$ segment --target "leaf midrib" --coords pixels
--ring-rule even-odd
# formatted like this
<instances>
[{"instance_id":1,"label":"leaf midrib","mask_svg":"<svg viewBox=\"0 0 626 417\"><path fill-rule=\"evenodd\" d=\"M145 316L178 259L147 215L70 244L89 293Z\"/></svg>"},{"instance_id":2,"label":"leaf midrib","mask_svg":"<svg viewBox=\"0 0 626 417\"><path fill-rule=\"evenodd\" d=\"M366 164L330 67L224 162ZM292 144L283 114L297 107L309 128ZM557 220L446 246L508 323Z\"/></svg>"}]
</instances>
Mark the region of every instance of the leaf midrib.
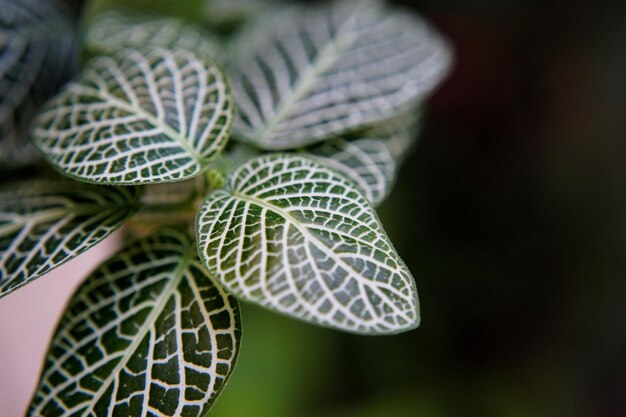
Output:
<instances>
[{"instance_id":1,"label":"leaf midrib","mask_svg":"<svg viewBox=\"0 0 626 417\"><path fill-rule=\"evenodd\" d=\"M89 90L95 95L130 113L134 113L144 118L150 123L157 127L169 138L176 143L186 152L191 156L195 163L202 167L204 166L209 159L202 156L199 151L189 144L182 135L163 121L140 107L136 107L104 91L89 87L81 86L87 90Z\"/></svg>"},{"instance_id":2,"label":"leaf midrib","mask_svg":"<svg viewBox=\"0 0 626 417\"><path fill-rule=\"evenodd\" d=\"M316 236L310 233L308 229L302 226L301 223L288 212L278 207L261 200L254 197L235 192L232 192L233 197L243 200L250 203L256 204L275 213L284 218L294 226L308 240L316 242L318 247L320 247L327 255L341 264L347 269L351 270L357 277L360 277L360 273L354 270L352 266L344 261L341 257L336 257L337 254L331 250ZM354 238L356 240L360 239Z\"/></svg>"},{"instance_id":3,"label":"leaf midrib","mask_svg":"<svg viewBox=\"0 0 626 417\"><path fill-rule=\"evenodd\" d=\"M89 414L109 387L115 377L123 369L145 337L148 333L152 325L162 312L170 298L185 276L184 272L192 260L193 255L193 251L189 250L188 245L181 249L181 261L173 273L174 276L162 291L163 296L157 301L152 310L143 322L144 324L139 333L136 334L132 343L126 348L126 352L91 398L88 406L80 416L83 417Z\"/></svg>"},{"instance_id":4,"label":"leaf midrib","mask_svg":"<svg viewBox=\"0 0 626 417\"><path fill-rule=\"evenodd\" d=\"M281 216L293 225L305 238L311 241L317 242L317 246L328 256L340 264L347 270L351 270L355 278L362 285L367 285L381 297L380 290L376 285L376 281L365 280L368 284L363 284L363 278L359 272L354 270L353 266L346 262L334 252L330 249L321 241L316 236L311 234L306 228L302 227L298 221L289 213L276 206L272 205L254 197L239 193L231 189L231 195L234 197L250 203L256 204ZM409 322L410 320L405 311L397 309L396 312ZM373 319L378 316L374 315L371 321L378 321Z\"/></svg>"},{"instance_id":5,"label":"leaf midrib","mask_svg":"<svg viewBox=\"0 0 626 417\"><path fill-rule=\"evenodd\" d=\"M336 37L330 39L326 46L318 54L303 75L300 76L292 89L292 93L276 107L274 114L270 120L265 123L255 136L252 143L263 144L286 118L293 109L294 104L304 97L310 90L317 78L335 63L339 58L342 52L346 50L356 41L357 37L352 35L344 29L349 18L338 27Z\"/></svg>"}]
</instances>

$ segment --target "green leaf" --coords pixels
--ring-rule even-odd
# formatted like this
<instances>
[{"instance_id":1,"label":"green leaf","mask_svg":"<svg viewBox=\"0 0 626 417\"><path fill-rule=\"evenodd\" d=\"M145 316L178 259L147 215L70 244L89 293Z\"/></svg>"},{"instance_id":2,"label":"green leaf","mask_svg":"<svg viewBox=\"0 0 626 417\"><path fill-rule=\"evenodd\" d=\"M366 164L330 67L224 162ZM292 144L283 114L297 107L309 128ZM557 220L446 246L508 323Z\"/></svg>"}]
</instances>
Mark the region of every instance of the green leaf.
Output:
<instances>
[{"instance_id":1,"label":"green leaf","mask_svg":"<svg viewBox=\"0 0 626 417\"><path fill-rule=\"evenodd\" d=\"M194 245L186 236L172 231L165 231L131 244L101 266L78 288L64 314L51 344L40 381L29 410L30 416L204 416L224 386L235 364L240 341L240 319L237 301L213 283L198 261Z\"/></svg>"},{"instance_id":2,"label":"green leaf","mask_svg":"<svg viewBox=\"0 0 626 417\"><path fill-rule=\"evenodd\" d=\"M313 158L344 175L357 185L372 204L378 205L385 199L395 183L397 165L393 155L383 141L372 138L366 138L349 140L337 138L304 149L303 154L312 156Z\"/></svg>"},{"instance_id":3,"label":"green leaf","mask_svg":"<svg viewBox=\"0 0 626 417\"><path fill-rule=\"evenodd\" d=\"M32 120L39 106L54 93L56 89L72 75L76 67L74 35L70 20L61 11L61 5L51 0L3 0L0 9L0 170L12 169L33 163L37 160L38 154L27 137Z\"/></svg>"},{"instance_id":4,"label":"green leaf","mask_svg":"<svg viewBox=\"0 0 626 417\"><path fill-rule=\"evenodd\" d=\"M387 237L372 207L353 183L331 169L310 159L294 155L273 154L254 159L243 165L232 174L225 189L212 192L203 203L197 218L197 236L200 255L212 275L218 277L224 286L239 297L302 320L355 333L368 334L385 334L401 332L416 327L419 322L418 301L414 280Z\"/></svg>"},{"instance_id":5,"label":"green leaf","mask_svg":"<svg viewBox=\"0 0 626 417\"><path fill-rule=\"evenodd\" d=\"M216 64L201 60L190 51L182 50L171 51L157 47L143 50L124 50L112 57L100 57L93 60L78 81L70 84L65 90L49 103L36 122L34 140L49 162L62 172L79 180L96 183L120 185L172 182L192 178L207 169L211 160L220 152L228 140L234 110L229 87L224 75Z\"/></svg>"},{"instance_id":6,"label":"green leaf","mask_svg":"<svg viewBox=\"0 0 626 417\"><path fill-rule=\"evenodd\" d=\"M135 12L111 10L97 15L88 28L85 39L86 47L97 53L113 54L118 51L126 48L137 49L148 45L162 47L170 50L187 49L204 58L211 58L219 54L219 41L210 34L201 28L173 17L161 17L139 14Z\"/></svg>"},{"instance_id":7,"label":"green leaf","mask_svg":"<svg viewBox=\"0 0 626 417\"><path fill-rule=\"evenodd\" d=\"M342 1L324 7L312 8L294 7L265 19L241 36L239 55L232 68L233 89L239 112L235 127L239 137L265 149L278 150L299 147L385 120L410 105L424 99L435 87L447 72L452 57L446 42L428 23L405 10L387 10L369 1Z\"/></svg>"},{"instance_id":8,"label":"green leaf","mask_svg":"<svg viewBox=\"0 0 626 417\"><path fill-rule=\"evenodd\" d=\"M14 183L0 190L0 297L28 283L78 255L100 242L123 224L136 210L140 190L133 188L119 188L99 187L66 181L41 181Z\"/></svg>"},{"instance_id":9,"label":"green leaf","mask_svg":"<svg viewBox=\"0 0 626 417\"><path fill-rule=\"evenodd\" d=\"M387 147L391 152L394 158L398 164L402 163L407 157L411 149L415 144L420 131L421 109L417 108L410 108L371 128L368 132L368 136L379 138Z\"/></svg>"},{"instance_id":10,"label":"green leaf","mask_svg":"<svg viewBox=\"0 0 626 417\"><path fill-rule=\"evenodd\" d=\"M381 204L393 188L400 163L405 159L416 140L418 132L419 110L414 108L403 112L385 121L358 133L346 135L303 148L300 152L304 155L308 155L334 169L353 181L363 192L370 202L376 205Z\"/></svg>"}]
</instances>

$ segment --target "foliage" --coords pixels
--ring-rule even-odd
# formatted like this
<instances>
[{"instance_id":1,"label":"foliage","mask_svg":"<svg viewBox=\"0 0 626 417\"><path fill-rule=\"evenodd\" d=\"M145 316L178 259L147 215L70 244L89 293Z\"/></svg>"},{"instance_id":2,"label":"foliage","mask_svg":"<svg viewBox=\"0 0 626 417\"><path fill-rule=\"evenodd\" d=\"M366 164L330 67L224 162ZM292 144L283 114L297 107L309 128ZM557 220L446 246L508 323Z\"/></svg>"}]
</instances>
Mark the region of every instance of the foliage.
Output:
<instances>
[{"instance_id":1,"label":"foliage","mask_svg":"<svg viewBox=\"0 0 626 417\"><path fill-rule=\"evenodd\" d=\"M404 332L419 325L419 305L414 280L385 233L374 209L391 191L399 165L414 139L423 101L446 75L451 56L445 40L424 19L373 1L340 1L320 6L254 6L270 11L250 20L251 13L230 11L222 24L214 13L209 21L221 30L214 33L172 17L146 16L112 10L97 14L87 27L85 48L93 57L78 75L39 110L28 132L40 154L62 177L7 183L0 191L0 298L97 244L126 222L137 236L87 278L71 299L53 339L39 385L30 408L30 415L205 415L235 366L241 331L238 298L310 323L359 334L376 335ZM14 131L14 120L29 117L23 105L36 89L36 82L14 81L10 74L30 72L36 81L41 67L5 48L0 58L3 65L2 104L13 103L0 127ZM15 33L40 48L41 18L34 13L44 0L10 1L0 8L2 42L13 42ZM0 143L17 154L27 135L21 130ZM223 26L233 20L246 22L225 36ZM52 71L63 80L65 68ZM25 93L11 101L17 88ZM15 63L33 68L14 69Z\"/></svg>"}]
</instances>

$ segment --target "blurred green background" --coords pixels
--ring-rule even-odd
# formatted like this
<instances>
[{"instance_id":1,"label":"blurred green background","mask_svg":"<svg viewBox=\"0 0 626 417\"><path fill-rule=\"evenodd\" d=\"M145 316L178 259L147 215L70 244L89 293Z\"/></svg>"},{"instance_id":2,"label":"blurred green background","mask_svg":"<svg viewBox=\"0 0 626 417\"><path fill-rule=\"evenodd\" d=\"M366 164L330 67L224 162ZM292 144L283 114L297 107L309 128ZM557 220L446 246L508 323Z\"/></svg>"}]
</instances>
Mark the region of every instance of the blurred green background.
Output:
<instances>
[{"instance_id":1,"label":"blurred green background","mask_svg":"<svg viewBox=\"0 0 626 417\"><path fill-rule=\"evenodd\" d=\"M217 417L527 417L626 417L626 107L626 2L550 2L515 0L428 0L402 3L426 15L449 37L456 50L456 66L450 78L430 101L419 143L400 173L396 189L379 211L383 223L417 280L423 320L420 329L394 337L358 337L302 324L247 305L243 307L244 332L240 359L232 379L210 414ZM206 2L197 0L96 0L88 5L87 14L113 4L180 16L192 20L206 19Z\"/></svg>"}]
</instances>

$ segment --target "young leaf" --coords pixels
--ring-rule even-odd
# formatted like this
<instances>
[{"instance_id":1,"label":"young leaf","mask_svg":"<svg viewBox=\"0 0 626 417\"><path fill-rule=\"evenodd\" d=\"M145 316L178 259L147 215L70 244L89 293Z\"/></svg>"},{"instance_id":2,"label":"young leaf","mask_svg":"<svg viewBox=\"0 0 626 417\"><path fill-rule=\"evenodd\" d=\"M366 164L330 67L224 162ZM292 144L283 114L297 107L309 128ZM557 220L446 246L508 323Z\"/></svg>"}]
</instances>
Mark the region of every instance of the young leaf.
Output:
<instances>
[{"instance_id":1,"label":"young leaf","mask_svg":"<svg viewBox=\"0 0 626 417\"><path fill-rule=\"evenodd\" d=\"M29 410L30 416L204 416L223 387L233 368L237 356L240 338L240 319L237 301L213 283L197 260L196 248L185 235L169 230L131 244L100 267L78 288L64 314L51 344L40 381Z\"/></svg>"},{"instance_id":2,"label":"young leaf","mask_svg":"<svg viewBox=\"0 0 626 417\"><path fill-rule=\"evenodd\" d=\"M369 1L342 1L322 8L291 8L282 13L275 13L241 36L241 49L232 70L234 95L240 112L235 127L240 137L265 149L276 150L293 148L312 143L384 120L411 104L424 98L440 81L449 67L451 55L447 44L427 22L405 11L388 11Z\"/></svg>"},{"instance_id":3,"label":"young leaf","mask_svg":"<svg viewBox=\"0 0 626 417\"><path fill-rule=\"evenodd\" d=\"M390 150L382 140L371 138L365 138L350 140L337 138L307 148L303 151L305 155L309 155L352 180L357 185L372 204L377 205L383 201L391 190L395 181L396 171L396 162Z\"/></svg>"},{"instance_id":4,"label":"young leaf","mask_svg":"<svg viewBox=\"0 0 626 417\"><path fill-rule=\"evenodd\" d=\"M123 224L136 210L140 190L133 188L117 188L101 187L65 181L34 181L14 184L0 189L0 297L26 284L85 251L101 241Z\"/></svg>"},{"instance_id":5,"label":"young leaf","mask_svg":"<svg viewBox=\"0 0 626 417\"><path fill-rule=\"evenodd\" d=\"M171 51L157 47L140 50L125 49L112 57L99 57L92 61L79 80L71 84L48 105L36 121L34 140L47 159L60 171L79 180L96 183L120 185L172 182L192 178L207 169L212 158L220 152L228 140L233 114L233 106L227 81L216 64L201 60L188 50Z\"/></svg>"},{"instance_id":6,"label":"young leaf","mask_svg":"<svg viewBox=\"0 0 626 417\"><path fill-rule=\"evenodd\" d=\"M88 28L85 39L86 47L97 53L113 54L117 51L127 48L135 49L144 47L146 45L157 46L172 50L184 49L189 50L204 58L213 58L219 51L219 42L212 35L200 28L173 17L156 17L138 14L132 12L112 10L98 14Z\"/></svg>"},{"instance_id":7,"label":"young leaf","mask_svg":"<svg viewBox=\"0 0 626 417\"><path fill-rule=\"evenodd\" d=\"M51 0L2 0L0 7L0 170L12 169L33 163L37 160L38 154L27 137L31 122L39 106L68 78L73 75L76 66L74 38L74 33L70 20L61 10L63 5Z\"/></svg>"},{"instance_id":8,"label":"young leaf","mask_svg":"<svg viewBox=\"0 0 626 417\"><path fill-rule=\"evenodd\" d=\"M232 174L225 189L212 192L203 203L197 218L198 247L202 259L209 269L232 292L242 298L303 320L334 328L362 334L384 334L401 332L416 327L419 322L418 303L414 280L387 237L372 207L353 183L331 169L310 159L295 155L274 154L254 159L244 164Z\"/></svg>"}]
</instances>

